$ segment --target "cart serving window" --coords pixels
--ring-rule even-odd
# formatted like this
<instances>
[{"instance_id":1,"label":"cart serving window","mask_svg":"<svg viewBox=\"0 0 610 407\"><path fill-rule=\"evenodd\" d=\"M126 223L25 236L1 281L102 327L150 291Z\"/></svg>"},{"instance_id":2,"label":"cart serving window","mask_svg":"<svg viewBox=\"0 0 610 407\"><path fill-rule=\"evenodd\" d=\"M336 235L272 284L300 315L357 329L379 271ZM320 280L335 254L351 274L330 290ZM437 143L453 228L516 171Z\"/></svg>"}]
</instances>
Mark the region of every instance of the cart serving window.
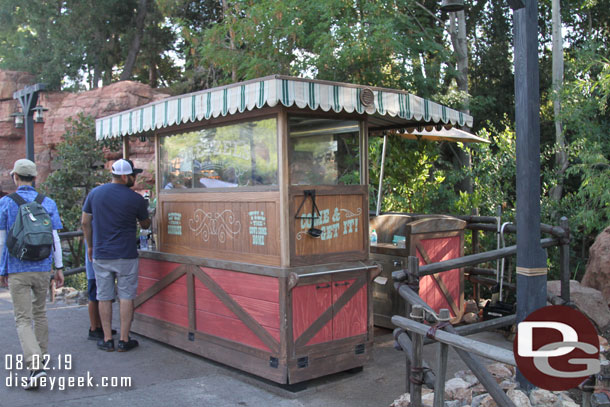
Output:
<instances>
[{"instance_id":1,"label":"cart serving window","mask_svg":"<svg viewBox=\"0 0 610 407\"><path fill-rule=\"evenodd\" d=\"M278 185L276 119L272 118L214 127L209 127L176 134L166 135L160 138L160 177L164 191L172 190L172 192L190 188L232 188L261 185Z\"/></svg>"}]
</instances>

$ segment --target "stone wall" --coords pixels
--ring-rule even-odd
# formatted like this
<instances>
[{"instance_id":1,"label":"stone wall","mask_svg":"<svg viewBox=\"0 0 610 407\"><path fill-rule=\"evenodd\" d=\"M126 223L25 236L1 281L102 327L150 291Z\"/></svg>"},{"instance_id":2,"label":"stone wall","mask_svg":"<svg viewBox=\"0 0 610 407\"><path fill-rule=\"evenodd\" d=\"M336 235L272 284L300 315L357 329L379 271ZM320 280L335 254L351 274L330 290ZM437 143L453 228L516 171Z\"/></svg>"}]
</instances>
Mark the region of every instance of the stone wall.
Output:
<instances>
[{"instance_id":1,"label":"stone wall","mask_svg":"<svg viewBox=\"0 0 610 407\"><path fill-rule=\"evenodd\" d=\"M35 159L39 174L38 181L42 182L53 169L51 164L55 154L55 146L61 142L67 126L67 119L75 116L80 113L98 118L166 98L167 94L141 83L130 81L121 81L105 87L79 93L57 92L42 92L39 97L39 104L49 109L45 114L45 122L34 125ZM24 129L16 129L11 114L17 110L20 103L12 98L14 92L34 83L35 77L26 73L0 70L0 188L6 192L13 192L15 188L9 174L15 160L25 157L25 136ZM136 166L147 170L140 181L144 183L152 183L152 160L154 149L152 142L141 142L135 138L131 138L130 157ZM121 157L121 152L107 152L106 160L114 160ZM107 167L112 163L106 162Z\"/></svg>"}]
</instances>

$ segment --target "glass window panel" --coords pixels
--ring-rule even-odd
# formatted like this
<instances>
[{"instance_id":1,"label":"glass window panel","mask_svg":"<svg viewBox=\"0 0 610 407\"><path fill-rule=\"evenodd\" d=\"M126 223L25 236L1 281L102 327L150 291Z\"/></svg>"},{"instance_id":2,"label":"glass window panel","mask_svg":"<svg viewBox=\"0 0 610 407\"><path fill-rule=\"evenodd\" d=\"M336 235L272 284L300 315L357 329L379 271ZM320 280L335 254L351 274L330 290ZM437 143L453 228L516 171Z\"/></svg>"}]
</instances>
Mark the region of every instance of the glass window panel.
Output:
<instances>
[{"instance_id":1,"label":"glass window panel","mask_svg":"<svg viewBox=\"0 0 610 407\"><path fill-rule=\"evenodd\" d=\"M162 137L160 142L161 189L204 188L231 188L245 186L268 185L277 185L277 153L276 118L268 119L213 128L201 129L169 136Z\"/></svg>"},{"instance_id":2,"label":"glass window panel","mask_svg":"<svg viewBox=\"0 0 610 407\"><path fill-rule=\"evenodd\" d=\"M316 118L292 116L289 120L290 154L290 180L292 185L355 185L360 184L359 122L351 120L320 119Z\"/></svg>"}]
</instances>

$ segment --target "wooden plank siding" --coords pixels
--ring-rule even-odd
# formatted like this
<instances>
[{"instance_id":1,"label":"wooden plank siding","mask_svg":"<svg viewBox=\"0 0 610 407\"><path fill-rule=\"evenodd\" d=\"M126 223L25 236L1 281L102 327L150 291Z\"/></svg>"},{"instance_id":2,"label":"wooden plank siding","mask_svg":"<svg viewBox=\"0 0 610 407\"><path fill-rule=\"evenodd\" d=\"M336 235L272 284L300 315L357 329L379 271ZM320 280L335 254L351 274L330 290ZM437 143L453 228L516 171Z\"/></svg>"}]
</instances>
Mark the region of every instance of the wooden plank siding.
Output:
<instances>
[{"instance_id":1,"label":"wooden plank siding","mask_svg":"<svg viewBox=\"0 0 610 407\"><path fill-rule=\"evenodd\" d=\"M166 193L159 196L158 214L161 227L158 232L161 238L160 251L178 254L267 265L277 266L281 264L280 246L279 191L244 192L232 191L230 192Z\"/></svg>"},{"instance_id":2,"label":"wooden plank siding","mask_svg":"<svg viewBox=\"0 0 610 407\"><path fill-rule=\"evenodd\" d=\"M366 186L354 185L349 186L340 185L336 186L291 186L290 191L290 219L289 226L291 266L338 262L343 261L366 260L368 256L368 202ZM322 215L314 214L315 218L313 227L322 231L322 236L315 238L307 234L311 226L311 219L298 219L305 217L311 217L312 209L312 201L309 197L303 203L305 190L314 190L316 195L316 205Z\"/></svg>"},{"instance_id":3,"label":"wooden plank siding","mask_svg":"<svg viewBox=\"0 0 610 407\"><path fill-rule=\"evenodd\" d=\"M462 317L464 309L463 269L454 269L441 273L422 277L419 282L419 294L437 313L441 308L449 309L453 323L458 322ZM463 250L462 245L463 234L459 232L444 232L442 236L437 234L412 235L412 242L417 256L421 265L444 261L460 257Z\"/></svg>"},{"instance_id":4,"label":"wooden plank siding","mask_svg":"<svg viewBox=\"0 0 610 407\"><path fill-rule=\"evenodd\" d=\"M180 265L141 258L138 294L136 301L136 312L170 323L265 350L278 351L278 345L280 341L279 286L277 278L187 265ZM192 299L189 299L189 278L193 278ZM193 308L189 307L190 302Z\"/></svg>"},{"instance_id":5,"label":"wooden plank siding","mask_svg":"<svg viewBox=\"0 0 610 407\"><path fill-rule=\"evenodd\" d=\"M360 366L369 360L372 348L372 310L370 306L371 281L377 270L361 263L359 267L345 267L348 271L333 272L332 268L319 275L304 276L301 280L294 273L291 284L288 277L279 277L145 258L141 258L139 282L133 330L135 332L281 383L294 383ZM309 361L304 364L298 361L304 358Z\"/></svg>"}]
</instances>

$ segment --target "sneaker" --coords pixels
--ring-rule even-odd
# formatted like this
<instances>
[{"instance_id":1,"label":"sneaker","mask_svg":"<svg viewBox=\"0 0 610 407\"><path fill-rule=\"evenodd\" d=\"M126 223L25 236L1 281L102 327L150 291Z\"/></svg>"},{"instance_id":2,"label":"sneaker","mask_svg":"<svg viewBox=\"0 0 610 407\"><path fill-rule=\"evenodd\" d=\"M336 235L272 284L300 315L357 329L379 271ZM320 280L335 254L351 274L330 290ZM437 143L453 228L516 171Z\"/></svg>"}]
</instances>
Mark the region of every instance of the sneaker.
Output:
<instances>
[{"instance_id":1,"label":"sneaker","mask_svg":"<svg viewBox=\"0 0 610 407\"><path fill-rule=\"evenodd\" d=\"M114 343L114 339L111 339L107 341L104 341L103 338L99 340L98 339L97 345L98 349L103 350L109 352L111 352L115 350Z\"/></svg>"},{"instance_id":2,"label":"sneaker","mask_svg":"<svg viewBox=\"0 0 610 407\"><path fill-rule=\"evenodd\" d=\"M129 338L129 340L127 341L119 340L118 345L118 352L125 352L130 350L138 346L139 344L137 340Z\"/></svg>"},{"instance_id":3,"label":"sneaker","mask_svg":"<svg viewBox=\"0 0 610 407\"><path fill-rule=\"evenodd\" d=\"M29 390L36 389L39 387L40 378L45 376L46 378L47 374L44 370L40 369L38 370L34 370L30 371L30 372L27 382L24 387L25 390Z\"/></svg>"},{"instance_id":4,"label":"sneaker","mask_svg":"<svg viewBox=\"0 0 610 407\"><path fill-rule=\"evenodd\" d=\"M98 328L94 330L89 329L88 332L88 339L91 340L96 340L103 339L104 337L103 329L102 328ZM112 329L112 336L116 335L117 331L114 329Z\"/></svg>"}]
</instances>

